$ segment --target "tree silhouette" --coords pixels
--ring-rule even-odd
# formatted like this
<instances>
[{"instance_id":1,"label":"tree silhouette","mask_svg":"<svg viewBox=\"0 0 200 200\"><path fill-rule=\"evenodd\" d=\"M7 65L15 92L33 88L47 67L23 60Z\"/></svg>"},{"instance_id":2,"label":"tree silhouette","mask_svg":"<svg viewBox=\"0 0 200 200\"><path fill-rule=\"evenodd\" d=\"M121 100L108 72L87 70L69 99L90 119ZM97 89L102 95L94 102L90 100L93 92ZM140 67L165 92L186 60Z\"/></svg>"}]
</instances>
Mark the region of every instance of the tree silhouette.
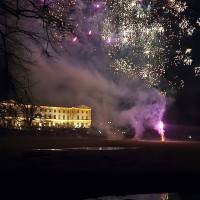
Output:
<instances>
[{"instance_id":1,"label":"tree silhouette","mask_svg":"<svg viewBox=\"0 0 200 200\"><path fill-rule=\"evenodd\" d=\"M72 31L71 27L69 23L65 23L55 16L50 10L51 6L51 2L46 0L41 1L37 0L1 0L0 3L0 100L9 99L11 95L15 95L16 91L20 84L16 77L13 75L13 71L22 70L27 70L27 66L32 63L30 58L32 50L31 43L38 46L43 54L50 57L49 50L51 49L56 50L56 46L55 37L53 33L55 27L59 27L58 31L65 31L66 34Z\"/></svg>"}]
</instances>

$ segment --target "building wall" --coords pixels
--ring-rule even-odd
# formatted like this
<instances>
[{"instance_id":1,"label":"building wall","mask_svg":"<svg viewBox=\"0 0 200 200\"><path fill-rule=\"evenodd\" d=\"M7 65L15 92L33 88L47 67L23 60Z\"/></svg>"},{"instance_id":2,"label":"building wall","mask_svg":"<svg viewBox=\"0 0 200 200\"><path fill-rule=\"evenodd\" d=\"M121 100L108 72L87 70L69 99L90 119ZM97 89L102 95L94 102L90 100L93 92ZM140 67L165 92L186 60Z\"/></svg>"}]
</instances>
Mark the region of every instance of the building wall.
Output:
<instances>
[{"instance_id":1,"label":"building wall","mask_svg":"<svg viewBox=\"0 0 200 200\"><path fill-rule=\"evenodd\" d=\"M36 107L36 111L35 113L37 117L32 121L32 125L36 127L45 127L66 128L90 128L92 120L91 119L91 108L84 105L76 107L60 107L44 106L40 106ZM0 123L2 126L2 124L16 127L16 128L23 127L24 123L24 119L23 114L22 112L18 112L18 116L17 119L7 114L6 119L7 120L0 119ZM16 105L18 104L12 103L4 103L6 102L2 103L8 107L18 107L18 110L20 110L19 106ZM31 107L31 104L26 106Z\"/></svg>"},{"instance_id":2,"label":"building wall","mask_svg":"<svg viewBox=\"0 0 200 200\"><path fill-rule=\"evenodd\" d=\"M38 111L42 116L42 119L39 118L39 117L34 120L33 123L36 126L42 126L63 128L69 128L67 127L74 128L90 128L91 126L91 108L85 106L66 108L68 107L55 107L41 106Z\"/></svg>"}]
</instances>

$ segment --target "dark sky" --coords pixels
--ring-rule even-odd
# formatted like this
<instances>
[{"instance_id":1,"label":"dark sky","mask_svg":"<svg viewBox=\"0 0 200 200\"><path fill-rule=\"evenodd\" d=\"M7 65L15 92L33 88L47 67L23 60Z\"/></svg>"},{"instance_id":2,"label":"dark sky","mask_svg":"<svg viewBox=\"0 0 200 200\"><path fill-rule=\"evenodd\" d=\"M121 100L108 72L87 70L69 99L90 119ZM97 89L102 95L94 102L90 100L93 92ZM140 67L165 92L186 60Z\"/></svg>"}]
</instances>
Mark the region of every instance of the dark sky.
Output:
<instances>
[{"instance_id":1,"label":"dark sky","mask_svg":"<svg viewBox=\"0 0 200 200\"><path fill-rule=\"evenodd\" d=\"M190 125L199 125L200 127L200 75L199 77L195 77L194 71L194 67L196 66L200 66L200 27L199 30L192 37L190 41L188 41L188 45L192 47L193 51L192 56L194 61L192 67L186 67L183 74L183 78L185 81L185 85L184 89L180 90L175 98L175 102L171 107L167 113L166 119L171 123L174 123ZM200 0L187 0L187 3L189 7L188 15L194 23L200 16Z\"/></svg>"}]
</instances>

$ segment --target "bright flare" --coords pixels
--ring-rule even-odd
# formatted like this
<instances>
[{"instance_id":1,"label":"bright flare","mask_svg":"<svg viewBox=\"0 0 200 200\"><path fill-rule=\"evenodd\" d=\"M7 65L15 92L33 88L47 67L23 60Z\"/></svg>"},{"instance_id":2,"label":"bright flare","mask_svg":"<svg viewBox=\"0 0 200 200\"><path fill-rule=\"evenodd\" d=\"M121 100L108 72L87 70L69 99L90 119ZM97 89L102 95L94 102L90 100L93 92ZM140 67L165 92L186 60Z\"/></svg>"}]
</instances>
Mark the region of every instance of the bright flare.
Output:
<instances>
[{"instance_id":1,"label":"bright flare","mask_svg":"<svg viewBox=\"0 0 200 200\"><path fill-rule=\"evenodd\" d=\"M165 140L164 127L164 123L161 121L160 121L157 126L158 131L161 137L161 141L164 142Z\"/></svg>"},{"instance_id":2,"label":"bright flare","mask_svg":"<svg viewBox=\"0 0 200 200\"><path fill-rule=\"evenodd\" d=\"M76 37L74 37L72 41L75 42L76 42L78 38Z\"/></svg>"}]
</instances>

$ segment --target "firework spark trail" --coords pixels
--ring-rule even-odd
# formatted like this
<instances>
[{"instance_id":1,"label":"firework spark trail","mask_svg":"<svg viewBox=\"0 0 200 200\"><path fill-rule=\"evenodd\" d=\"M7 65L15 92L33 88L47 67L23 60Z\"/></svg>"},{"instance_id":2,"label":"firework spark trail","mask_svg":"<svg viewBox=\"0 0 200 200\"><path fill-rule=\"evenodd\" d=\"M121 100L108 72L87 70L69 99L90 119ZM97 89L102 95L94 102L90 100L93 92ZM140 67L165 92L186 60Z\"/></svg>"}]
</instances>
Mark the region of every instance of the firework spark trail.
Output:
<instances>
[{"instance_id":1,"label":"firework spark trail","mask_svg":"<svg viewBox=\"0 0 200 200\"><path fill-rule=\"evenodd\" d=\"M189 20L185 17L185 13L187 10L187 4L184 2L172 0L165 1L147 0L140 1L136 0L121 0L117 1L108 1L108 10L107 15L104 21L102 36L104 40L109 38L112 42L112 44L106 44L108 49L108 53L112 59L111 66L117 74L122 73L130 77L134 78L136 77L144 80L149 87L156 86L160 86L161 81L166 78L166 73L169 66L177 66L181 64L190 66L193 62L191 56L192 49L183 47L182 40L192 36L196 28L192 26ZM171 87L176 87L176 89L184 87L184 81L177 77L173 81L168 83Z\"/></svg>"},{"instance_id":2,"label":"firework spark trail","mask_svg":"<svg viewBox=\"0 0 200 200\"><path fill-rule=\"evenodd\" d=\"M72 0L68 1L60 0L49 0L50 4L50 13L60 20L63 26L71 27L71 30L60 29L59 24L52 24L55 42L61 43L59 45L67 44L66 47L71 47L70 52L74 48L78 48L75 50L77 58L82 52L89 53L88 57L84 55L84 59L88 58L92 60L91 51L94 55L100 53L97 48L105 50L109 63L106 63L109 69L113 73L120 77L131 80L138 79L142 79L149 88L161 86L164 79L168 86L176 89L184 87L184 81L177 74L173 75L172 79L168 80L167 73L169 67L186 66L190 66L193 62L191 57L192 49L183 45L183 41L191 37L196 29L190 22L190 20L185 16L188 8L185 2L178 0L166 0L162 1L156 0L104 0L95 1ZM145 105L131 110L132 121L134 128L140 132L143 128L142 124L138 125L139 123L134 124L141 110L148 110L149 120L142 114L141 122L150 120L153 128L162 118L164 110L158 111L159 116L152 117L152 107L156 111L155 106L147 106ZM98 60L103 60L100 55L95 55ZM200 25L200 19L198 19L196 25ZM161 134L164 140L164 130Z\"/></svg>"},{"instance_id":3,"label":"firework spark trail","mask_svg":"<svg viewBox=\"0 0 200 200\"><path fill-rule=\"evenodd\" d=\"M188 7L186 2L178 0L166 0L162 1L156 0L117 0L119 1L109 0L90 1L74 0L67 1L61 0L46 1L50 3L50 12L61 21L62 25L66 24L67 27L71 27L70 33L65 30L59 30L59 24L53 24L55 41L63 42L67 40L73 42L75 46L78 43L90 43L96 37L100 37L110 59L111 57L110 68L113 73L127 77L131 79L136 78L142 79L148 87L159 87L163 81L170 87L178 89L184 87L184 81L177 75L168 80L166 75L169 67L184 66L191 66L193 62L191 55L192 51L191 47L185 47L182 40L191 37L196 29L190 22L186 15ZM196 25L199 26L199 19L197 19ZM90 36L91 41L86 37Z\"/></svg>"}]
</instances>

